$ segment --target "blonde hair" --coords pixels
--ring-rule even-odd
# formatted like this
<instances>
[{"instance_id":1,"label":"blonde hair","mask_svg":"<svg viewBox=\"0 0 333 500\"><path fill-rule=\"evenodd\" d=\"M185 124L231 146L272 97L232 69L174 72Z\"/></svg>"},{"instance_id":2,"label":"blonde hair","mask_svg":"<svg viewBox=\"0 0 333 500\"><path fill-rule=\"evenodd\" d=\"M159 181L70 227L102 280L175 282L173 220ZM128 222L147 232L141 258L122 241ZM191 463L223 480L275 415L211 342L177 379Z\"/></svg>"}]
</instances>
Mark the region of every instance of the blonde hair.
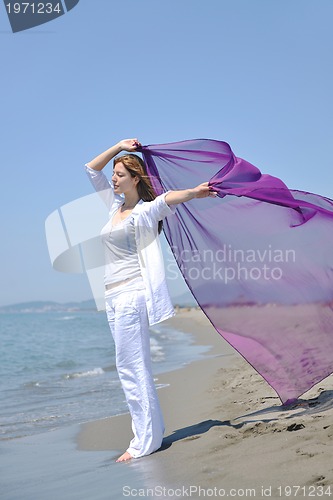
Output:
<instances>
[{"instance_id":1,"label":"blonde hair","mask_svg":"<svg viewBox=\"0 0 333 500\"><path fill-rule=\"evenodd\" d=\"M132 177L138 177L139 181L136 186L139 197L144 201L152 201L156 198L156 194L154 190L150 179L147 172L145 164L142 159L138 156L134 154L127 154L122 156L116 157L113 162L114 166L118 163L122 163ZM158 221L158 230L159 234L162 231L163 223L162 221Z\"/></svg>"}]
</instances>

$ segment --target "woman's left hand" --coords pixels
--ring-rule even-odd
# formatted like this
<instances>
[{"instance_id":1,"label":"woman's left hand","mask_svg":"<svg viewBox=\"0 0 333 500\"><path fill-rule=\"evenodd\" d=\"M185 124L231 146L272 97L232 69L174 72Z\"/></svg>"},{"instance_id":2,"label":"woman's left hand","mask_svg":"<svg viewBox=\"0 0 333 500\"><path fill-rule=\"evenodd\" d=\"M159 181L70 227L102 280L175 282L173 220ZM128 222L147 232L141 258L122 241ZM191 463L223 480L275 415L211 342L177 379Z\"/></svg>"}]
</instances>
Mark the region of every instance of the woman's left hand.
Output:
<instances>
[{"instance_id":1,"label":"woman's left hand","mask_svg":"<svg viewBox=\"0 0 333 500\"><path fill-rule=\"evenodd\" d=\"M208 186L209 182L205 182L192 189L195 198L213 197L217 197L217 193L211 190L212 189Z\"/></svg>"}]
</instances>

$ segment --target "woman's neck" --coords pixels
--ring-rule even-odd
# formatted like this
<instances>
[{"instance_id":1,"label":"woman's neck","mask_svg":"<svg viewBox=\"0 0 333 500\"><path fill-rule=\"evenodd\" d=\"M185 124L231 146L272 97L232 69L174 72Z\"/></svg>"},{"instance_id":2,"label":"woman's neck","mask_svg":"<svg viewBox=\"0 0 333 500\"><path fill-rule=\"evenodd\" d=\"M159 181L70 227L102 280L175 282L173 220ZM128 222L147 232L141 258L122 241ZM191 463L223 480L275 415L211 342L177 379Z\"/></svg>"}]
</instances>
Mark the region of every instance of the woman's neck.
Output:
<instances>
[{"instance_id":1,"label":"woman's neck","mask_svg":"<svg viewBox=\"0 0 333 500\"><path fill-rule=\"evenodd\" d=\"M134 208L140 199L139 195L137 193L133 193L133 195L131 194L125 194L125 199L123 205L123 209L125 210Z\"/></svg>"}]
</instances>

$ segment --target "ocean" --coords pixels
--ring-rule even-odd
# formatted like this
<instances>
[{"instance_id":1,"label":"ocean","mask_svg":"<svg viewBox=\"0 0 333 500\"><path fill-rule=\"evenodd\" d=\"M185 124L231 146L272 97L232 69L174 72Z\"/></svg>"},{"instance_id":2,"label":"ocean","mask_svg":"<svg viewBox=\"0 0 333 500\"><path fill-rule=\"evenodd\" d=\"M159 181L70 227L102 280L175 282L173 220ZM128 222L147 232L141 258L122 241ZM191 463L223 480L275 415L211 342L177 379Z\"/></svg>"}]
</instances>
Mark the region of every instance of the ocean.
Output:
<instances>
[{"instance_id":1,"label":"ocean","mask_svg":"<svg viewBox=\"0 0 333 500\"><path fill-rule=\"evenodd\" d=\"M75 423L81 423L127 412L126 402L117 376L113 341L106 318L105 313L92 311L58 312L0 313L0 440L10 439L37 434ZM170 327L166 322L154 326L150 330L152 362L154 375L178 368L189 362L199 358L208 350L207 346L194 345L192 336Z\"/></svg>"}]
</instances>

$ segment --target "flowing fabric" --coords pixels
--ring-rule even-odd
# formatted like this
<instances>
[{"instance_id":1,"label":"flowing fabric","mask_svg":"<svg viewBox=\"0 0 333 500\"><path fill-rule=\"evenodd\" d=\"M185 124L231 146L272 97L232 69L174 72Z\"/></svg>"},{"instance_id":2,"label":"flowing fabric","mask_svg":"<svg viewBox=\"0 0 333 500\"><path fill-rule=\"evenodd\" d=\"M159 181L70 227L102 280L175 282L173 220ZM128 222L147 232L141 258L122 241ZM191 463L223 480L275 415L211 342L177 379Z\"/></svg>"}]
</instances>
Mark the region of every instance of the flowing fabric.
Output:
<instances>
[{"instance_id":1,"label":"flowing fabric","mask_svg":"<svg viewBox=\"0 0 333 500\"><path fill-rule=\"evenodd\" d=\"M293 401L332 372L333 332L333 201L318 195L289 189L280 179L261 173L255 166L235 156L227 143L213 140L192 140L168 144L144 146L140 149L156 193L193 187L206 181L217 194L216 198L195 199L177 206L176 215L164 220L164 231L182 275L196 300L219 334L239 352L275 390L284 404Z\"/></svg>"}]
</instances>

